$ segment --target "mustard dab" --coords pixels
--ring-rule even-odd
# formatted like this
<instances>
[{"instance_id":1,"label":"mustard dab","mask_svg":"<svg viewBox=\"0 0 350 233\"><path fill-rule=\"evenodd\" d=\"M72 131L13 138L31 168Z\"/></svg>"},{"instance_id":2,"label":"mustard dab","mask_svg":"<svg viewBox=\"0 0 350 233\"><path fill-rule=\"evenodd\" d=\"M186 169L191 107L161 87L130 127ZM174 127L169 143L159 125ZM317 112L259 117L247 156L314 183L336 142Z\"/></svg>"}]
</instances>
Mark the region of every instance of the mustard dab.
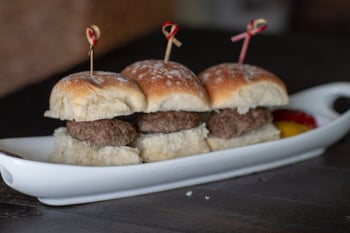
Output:
<instances>
[{"instance_id":1,"label":"mustard dab","mask_svg":"<svg viewBox=\"0 0 350 233\"><path fill-rule=\"evenodd\" d=\"M297 135L303 133L312 129L311 127L306 125L293 122L289 121L276 121L278 122L274 122L274 124L281 132L281 138L285 138Z\"/></svg>"}]
</instances>

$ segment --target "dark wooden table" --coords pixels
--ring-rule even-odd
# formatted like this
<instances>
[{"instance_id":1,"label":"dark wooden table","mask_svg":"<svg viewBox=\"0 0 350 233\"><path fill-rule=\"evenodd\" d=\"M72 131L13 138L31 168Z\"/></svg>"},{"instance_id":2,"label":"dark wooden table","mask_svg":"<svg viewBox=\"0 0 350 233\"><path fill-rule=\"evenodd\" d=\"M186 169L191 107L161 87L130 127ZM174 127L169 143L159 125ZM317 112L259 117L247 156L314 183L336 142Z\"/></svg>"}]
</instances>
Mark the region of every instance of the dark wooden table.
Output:
<instances>
[{"instance_id":1,"label":"dark wooden table","mask_svg":"<svg viewBox=\"0 0 350 233\"><path fill-rule=\"evenodd\" d=\"M35 198L13 191L0 180L0 232L168 232L250 232L254 233L283 232L350 232L350 133L330 148L320 157L296 164L252 175L164 192L134 197L66 207L51 207L40 204ZM325 37L300 35L288 36L273 36L262 34L253 38L248 51L246 62L264 67L279 75L286 83L291 93L325 83L350 80L349 38L332 36ZM48 99L52 86L61 78L70 73L88 69L87 62L47 78L48 79L0 99L0 138L28 136L48 135L63 122L43 118L42 114L48 106ZM229 39L234 33L206 30L184 30L179 30L178 37L184 44L181 48L173 48L171 59L183 63L197 73L208 66L228 61L233 62L238 59L240 44L232 44ZM155 32L122 48L114 50L96 60L95 65L98 69L118 72L124 67L137 60L156 58L162 59L166 42L160 32ZM335 103L336 109L341 112L349 109L349 99L341 99ZM192 191L192 196L186 196L187 191Z\"/></svg>"}]
</instances>

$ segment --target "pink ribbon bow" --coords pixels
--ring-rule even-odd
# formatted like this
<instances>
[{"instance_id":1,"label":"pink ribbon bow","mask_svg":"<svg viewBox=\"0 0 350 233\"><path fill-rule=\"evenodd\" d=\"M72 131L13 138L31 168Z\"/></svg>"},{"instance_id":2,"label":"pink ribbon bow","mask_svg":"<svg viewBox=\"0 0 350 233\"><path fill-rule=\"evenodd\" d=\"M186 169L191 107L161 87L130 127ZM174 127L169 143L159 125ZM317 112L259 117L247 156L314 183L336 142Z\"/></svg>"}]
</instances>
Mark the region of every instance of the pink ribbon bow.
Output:
<instances>
[{"instance_id":1,"label":"pink ribbon bow","mask_svg":"<svg viewBox=\"0 0 350 233\"><path fill-rule=\"evenodd\" d=\"M241 64L243 64L244 60L246 54L250 39L251 36L253 36L258 33L264 31L267 27L267 22L265 19L259 18L261 19L251 20L247 26L246 32L244 32L235 36L231 37L231 41L234 42L238 41L244 38L244 40L241 51L238 63Z\"/></svg>"}]
</instances>

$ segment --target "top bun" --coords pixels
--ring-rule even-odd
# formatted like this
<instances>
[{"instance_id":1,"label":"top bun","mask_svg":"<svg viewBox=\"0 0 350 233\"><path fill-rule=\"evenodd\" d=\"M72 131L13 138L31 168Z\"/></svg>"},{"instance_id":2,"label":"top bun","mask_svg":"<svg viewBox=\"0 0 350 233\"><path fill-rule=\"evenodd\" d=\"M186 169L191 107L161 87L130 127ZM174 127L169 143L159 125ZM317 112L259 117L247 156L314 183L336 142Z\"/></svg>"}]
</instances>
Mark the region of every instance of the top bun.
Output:
<instances>
[{"instance_id":1,"label":"top bun","mask_svg":"<svg viewBox=\"0 0 350 233\"><path fill-rule=\"evenodd\" d=\"M284 105L288 103L288 96L285 84L275 75L259 67L245 64L229 63L224 63L209 68L203 71L199 75L199 77L204 84L211 98L210 103L212 109L233 108L237 108L237 111L241 114L248 112L250 108L254 108L258 106L271 106Z\"/></svg>"},{"instance_id":2,"label":"top bun","mask_svg":"<svg viewBox=\"0 0 350 233\"><path fill-rule=\"evenodd\" d=\"M50 100L50 106L49 110L45 112L45 116L54 118L58 118L62 120L91 121L102 119L110 119L117 116L124 115L128 115L136 112L145 111L146 103L145 97L138 85L134 81L124 77L120 74L116 73L99 71L95 71L92 76L88 71L72 74L60 80L54 87L51 93Z\"/></svg>"},{"instance_id":3,"label":"top bun","mask_svg":"<svg viewBox=\"0 0 350 233\"><path fill-rule=\"evenodd\" d=\"M148 102L146 112L167 111L173 110L176 111L205 111L209 110L209 99L205 89L196 75L190 70L181 64L169 61L168 63L161 60L143 60L130 65L124 69L121 73L137 82L145 94Z\"/></svg>"}]
</instances>

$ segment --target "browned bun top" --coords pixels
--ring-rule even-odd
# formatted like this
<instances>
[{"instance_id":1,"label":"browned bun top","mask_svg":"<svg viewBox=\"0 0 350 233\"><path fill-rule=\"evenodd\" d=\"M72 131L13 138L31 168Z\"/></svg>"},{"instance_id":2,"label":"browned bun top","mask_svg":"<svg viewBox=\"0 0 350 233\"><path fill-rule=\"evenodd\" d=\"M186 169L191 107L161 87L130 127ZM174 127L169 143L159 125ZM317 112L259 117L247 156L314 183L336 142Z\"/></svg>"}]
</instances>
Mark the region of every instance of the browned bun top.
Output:
<instances>
[{"instance_id":1,"label":"browned bun top","mask_svg":"<svg viewBox=\"0 0 350 233\"><path fill-rule=\"evenodd\" d=\"M145 96L137 84L132 80L125 77L118 73L99 71L95 71L92 76L87 71L72 74L60 80L53 88L50 97L50 103L49 110L45 112L45 116L64 120L91 121L101 119L109 119L118 116L131 114L135 112L140 112L145 110L146 104Z\"/></svg>"},{"instance_id":2,"label":"browned bun top","mask_svg":"<svg viewBox=\"0 0 350 233\"><path fill-rule=\"evenodd\" d=\"M209 109L207 92L198 78L190 69L178 63L169 61L168 63L161 60L143 60L130 65L124 69L121 73L137 82L145 94L148 102L147 108L146 112L165 111L171 110L180 111L205 111Z\"/></svg>"},{"instance_id":3,"label":"browned bun top","mask_svg":"<svg viewBox=\"0 0 350 233\"><path fill-rule=\"evenodd\" d=\"M211 106L213 109L226 108L236 108L241 113L247 112L250 108L254 108L258 106L264 106L283 105L288 103L288 96L286 86L277 76L266 70L259 67L246 64L228 63L223 63L209 68L203 71L198 76L205 86L211 99Z\"/></svg>"}]
</instances>

